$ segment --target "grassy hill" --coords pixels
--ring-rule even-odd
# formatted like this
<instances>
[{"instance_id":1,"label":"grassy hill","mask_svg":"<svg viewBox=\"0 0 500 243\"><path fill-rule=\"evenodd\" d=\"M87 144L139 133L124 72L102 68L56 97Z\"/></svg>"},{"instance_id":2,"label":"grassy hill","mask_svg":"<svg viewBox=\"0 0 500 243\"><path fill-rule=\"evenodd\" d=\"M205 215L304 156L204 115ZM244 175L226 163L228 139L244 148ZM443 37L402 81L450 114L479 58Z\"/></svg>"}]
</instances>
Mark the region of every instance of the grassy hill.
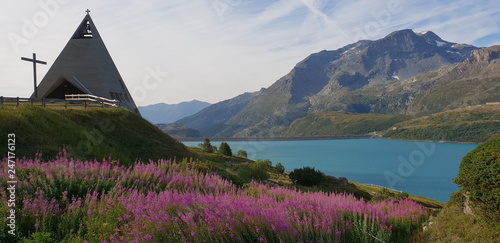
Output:
<instances>
[{"instance_id":1,"label":"grassy hill","mask_svg":"<svg viewBox=\"0 0 500 243\"><path fill-rule=\"evenodd\" d=\"M474 142L478 143L483 142L494 135L500 133L500 104L493 104L491 105L484 105L474 106L447 111L421 117L395 124L393 128L388 130L384 137L397 139L420 140L446 141L461 142Z\"/></svg>"},{"instance_id":2,"label":"grassy hill","mask_svg":"<svg viewBox=\"0 0 500 243\"><path fill-rule=\"evenodd\" d=\"M67 151L69 156L76 158L99 159L111 157L115 160L119 160L121 164L130 164L138 160L177 158L191 157L196 156L182 144L169 136L139 116L124 109L72 109L46 108L31 106L23 106L19 107L0 107L0 135L7 141L7 134L16 133L16 154L18 158L23 156L32 157L37 153L42 153L44 158L54 158L64 147ZM0 150L0 155L7 156L6 146Z\"/></svg>"},{"instance_id":3,"label":"grassy hill","mask_svg":"<svg viewBox=\"0 0 500 243\"><path fill-rule=\"evenodd\" d=\"M413 118L412 116L402 115L365 114L357 114L338 111L334 111L330 112L315 112L303 118L298 119L291 124L287 131L283 133L283 136L289 137L312 136L330 136L353 135L361 135L379 131L384 131L396 124Z\"/></svg>"}]
</instances>

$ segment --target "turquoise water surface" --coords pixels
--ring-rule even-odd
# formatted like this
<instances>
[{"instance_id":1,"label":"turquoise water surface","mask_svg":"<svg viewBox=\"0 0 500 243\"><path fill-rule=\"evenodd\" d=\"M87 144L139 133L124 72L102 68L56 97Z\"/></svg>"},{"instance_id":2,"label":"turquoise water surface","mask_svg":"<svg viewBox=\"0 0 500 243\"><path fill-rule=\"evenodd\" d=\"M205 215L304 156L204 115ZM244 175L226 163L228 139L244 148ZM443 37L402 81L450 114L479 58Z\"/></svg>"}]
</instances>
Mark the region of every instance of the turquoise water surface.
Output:
<instances>
[{"instance_id":1,"label":"turquoise water surface","mask_svg":"<svg viewBox=\"0 0 500 243\"><path fill-rule=\"evenodd\" d=\"M232 141L228 142L234 154L239 150L246 150L250 159L270 159L274 164L281 162L288 171L306 166L310 166L318 169L328 175L343 177L356 182L378 185L441 201L446 202L453 191L457 191L458 187L451 180L456 177L461 160L466 154L478 146L474 144L433 143L398 141L380 139L350 139L348 140L318 140L296 141ZM188 146L196 146L201 142L183 142ZM221 143L212 141L212 145L219 147Z\"/></svg>"}]
</instances>

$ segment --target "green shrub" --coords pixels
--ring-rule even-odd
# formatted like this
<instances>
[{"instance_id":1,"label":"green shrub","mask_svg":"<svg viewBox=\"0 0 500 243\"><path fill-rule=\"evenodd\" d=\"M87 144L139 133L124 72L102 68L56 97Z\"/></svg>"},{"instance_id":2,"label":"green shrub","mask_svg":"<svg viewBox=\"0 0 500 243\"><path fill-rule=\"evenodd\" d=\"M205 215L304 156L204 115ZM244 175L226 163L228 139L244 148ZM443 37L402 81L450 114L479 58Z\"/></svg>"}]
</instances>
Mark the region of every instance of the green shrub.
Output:
<instances>
[{"instance_id":1,"label":"green shrub","mask_svg":"<svg viewBox=\"0 0 500 243\"><path fill-rule=\"evenodd\" d=\"M232 156L232 151L230 147L226 142L222 142L219 148L219 153L227 156Z\"/></svg>"},{"instance_id":2,"label":"green shrub","mask_svg":"<svg viewBox=\"0 0 500 243\"><path fill-rule=\"evenodd\" d=\"M236 166L236 171L238 175L239 176L247 183L251 181L252 180L261 181L266 180L270 177L268 173L269 167L266 161L263 161L259 160L249 164L240 164Z\"/></svg>"},{"instance_id":3,"label":"green shrub","mask_svg":"<svg viewBox=\"0 0 500 243\"><path fill-rule=\"evenodd\" d=\"M453 192L448 201L448 204L457 206L462 207L463 207L466 200L466 198L462 191L458 191L460 192Z\"/></svg>"},{"instance_id":4,"label":"green shrub","mask_svg":"<svg viewBox=\"0 0 500 243\"><path fill-rule=\"evenodd\" d=\"M325 176L323 173L308 166L309 167L305 167L298 169L294 169L294 171L290 173L289 178L293 181L298 184L306 186L310 186L319 185L323 180Z\"/></svg>"},{"instance_id":5,"label":"green shrub","mask_svg":"<svg viewBox=\"0 0 500 243\"><path fill-rule=\"evenodd\" d=\"M52 243L57 242L51 237L51 233L45 232L36 232L38 233L34 233L31 235L32 239L26 239L22 242L27 243Z\"/></svg>"},{"instance_id":6,"label":"green shrub","mask_svg":"<svg viewBox=\"0 0 500 243\"><path fill-rule=\"evenodd\" d=\"M211 141L207 138L206 137L204 143L200 143L199 146L204 152L213 153L214 151L214 149L210 142Z\"/></svg>"},{"instance_id":7,"label":"green shrub","mask_svg":"<svg viewBox=\"0 0 500 243\"><path fill-rule=\"evenodd\" d=\"M455 178L454 182L461 187L465 192L470 193L470 201L480 210L480 214L488 221L494 224L500 224L500 211L498 210L500 207L500 135L498 135L493 137L486 142L467 154L462 160L457 178Z\"/></svg>"},{"instance_id":8,"label":"green shrub","mask_svg":"<svg viewBox=\"0 0 500 243\"><path fill-rule=\"evenodd\" d=\"M281 163L277 163L275 167L276 171L280 174L283 174L285 172L285 168L284 167Z\"/></svg>"},{"instance_id":9,"label":"green shrub","mask_svg":"<svg viewBox=\"0 0 500 243\"><path fill-rule=\"evenodd\" d=\"M247 152L244 150L239 150L237 153L238 156L247 158Z\"/></svg>"}]
</instances>

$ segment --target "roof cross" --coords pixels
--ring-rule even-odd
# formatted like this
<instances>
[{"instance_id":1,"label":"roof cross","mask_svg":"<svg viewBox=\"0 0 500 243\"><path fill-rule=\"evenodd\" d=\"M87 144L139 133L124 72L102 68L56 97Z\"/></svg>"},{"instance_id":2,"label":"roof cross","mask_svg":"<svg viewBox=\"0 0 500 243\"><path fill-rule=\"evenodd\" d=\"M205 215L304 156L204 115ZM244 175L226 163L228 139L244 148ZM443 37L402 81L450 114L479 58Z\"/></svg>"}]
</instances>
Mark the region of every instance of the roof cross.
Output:
<instances>
[{"instance_id":1,"label":"roof cross","mask_svg":"<svg viewBox=\"0 0 500 243\"><path fill-rule=\"evenodd\" d=\"M89 9L88 8L85 12L87 12L88 15L91 11Z\"/></svg>"}]
</instances>

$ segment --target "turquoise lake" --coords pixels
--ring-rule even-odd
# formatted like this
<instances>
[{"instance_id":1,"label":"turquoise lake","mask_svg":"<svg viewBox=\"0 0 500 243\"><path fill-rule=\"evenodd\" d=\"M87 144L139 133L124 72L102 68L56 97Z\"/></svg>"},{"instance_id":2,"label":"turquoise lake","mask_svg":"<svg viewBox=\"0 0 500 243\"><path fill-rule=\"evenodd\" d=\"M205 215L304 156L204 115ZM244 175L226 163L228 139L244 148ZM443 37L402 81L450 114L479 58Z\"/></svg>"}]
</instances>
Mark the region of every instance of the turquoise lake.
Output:
<instances>
[{"instance_id":1,"label":"turquoise lake","mask_svg":"<svg viewBox=\"0 0 500 243\"><path fill-rule=\"evenodd\" d=\"M328 175L332 175L336 177L345 177L349 180L361 183L378 185L441 201L446 202L453 191L457 191L458 187L452 181L458 174L460 162L465 155L479 145L472 144L436 143L399 141L380 139L350 139L346 140L318 140L296 141L228 141L233 153L244 149L248 154L248 158L255 160L260 159L270 159L274 164L281 162L288 171L306 166L310 166L318 169ZM183 142L188 146L196 146L201 142ZM212 145L219 147L221 142L211 141Z\"/></svg>"}]
</instances>

